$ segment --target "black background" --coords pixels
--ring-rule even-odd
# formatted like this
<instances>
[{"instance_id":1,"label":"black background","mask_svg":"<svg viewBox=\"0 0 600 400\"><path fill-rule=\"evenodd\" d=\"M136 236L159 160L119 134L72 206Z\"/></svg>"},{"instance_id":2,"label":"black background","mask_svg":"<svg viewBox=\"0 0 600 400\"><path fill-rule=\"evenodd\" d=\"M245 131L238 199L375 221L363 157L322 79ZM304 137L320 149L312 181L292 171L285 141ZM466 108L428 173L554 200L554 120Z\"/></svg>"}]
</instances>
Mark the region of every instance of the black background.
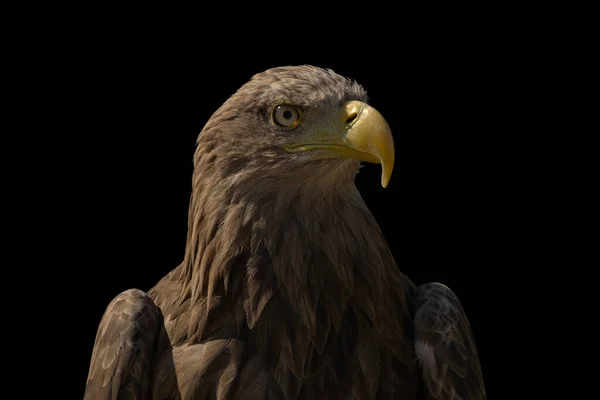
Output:
<instances>
[{"instance_id":1,"label":"black background","mask_svg":"<svg viewBox=\"0 0 600 400\"><path fill-rule=\"evenodd\" d=\"M215 32L169 29L153 31L122 24L117 28L105 26L67 46L69 62L59 62L52 87L62 91L62 100L56 99L54 120L64 122L64 134L52 139L64 147L60 160L66 183L57 220L69 233L55 246L68 270L67 294L80 310L76 313L77 348L69 350L74 356L73 384L83 390L97 326L104 310L113 297L127 288L150 289L159 279L182 261L185 245L194 143L205 122L227 97L257 72L280 65L311 64L328 68L356 80L366 88L372 105L386 117L394 135L397 162L388 188L380 187L380 166L367 164L359 173L356 184L383 231L400 269L418 284L433 281L444 283L456 292L469 316L480 354L488 395L500 392L505 374L498 361L509 356L503 351L512 334L508 303L503 298L508 282L519 277L526 265L520 252L531 244L532 205L523 193L535 184L523 162L529 125L517 122L527 111L525 105L531 86L521 84L535 72L528 65L528 46L508 49L501 35L471 26L430 24L395 35L372 32L349 39L343 35L316 50L294 35L279 37L277 42L256 33L242 39L214 41Z\"/></svg>"}]
</instances>

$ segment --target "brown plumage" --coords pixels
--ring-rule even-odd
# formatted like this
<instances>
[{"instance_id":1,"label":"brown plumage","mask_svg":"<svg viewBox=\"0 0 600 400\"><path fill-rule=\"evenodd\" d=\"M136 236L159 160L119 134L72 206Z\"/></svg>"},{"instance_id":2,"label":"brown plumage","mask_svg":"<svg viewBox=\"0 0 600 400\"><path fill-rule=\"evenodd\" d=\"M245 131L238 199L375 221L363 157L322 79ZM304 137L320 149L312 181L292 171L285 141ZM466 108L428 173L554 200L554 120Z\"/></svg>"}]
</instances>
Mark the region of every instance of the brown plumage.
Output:
<instances>
[{"instance_id":1,"label":"brown plumage","mask_svg":"<svg viewBox=\"0 0 600 400\"><path fill-rule=\"evenodd\" d=\"M188 232L184 261L146 294L138 290L125 291L112 301L101 320L93 351L85 399L415 399L421 395L439 399L485 399L479 363L469 324L455 294L437 283L417 288L400 272L378 226L353 183L361 161L378 157L390 173L389 157L393 163L393 142L384 127L382 137L354 139L351 135L363 121L382 123L382 118L370 116L365 91L359 85L328 70L308 66L275 68L256 75L215 112L200 134L194 159L193 190L189 207ZM333 148L330 132L339 132L345 146ZM290 119L297 110L298 121L289 127L277 125ZM371 149L373 143L382 143L388 150ZM276 116L275 109L283 104L284 115ZM420 383L427 393L417 393ZM318 143L312 148L297 146Z\"/></svg>"}]
</instances>

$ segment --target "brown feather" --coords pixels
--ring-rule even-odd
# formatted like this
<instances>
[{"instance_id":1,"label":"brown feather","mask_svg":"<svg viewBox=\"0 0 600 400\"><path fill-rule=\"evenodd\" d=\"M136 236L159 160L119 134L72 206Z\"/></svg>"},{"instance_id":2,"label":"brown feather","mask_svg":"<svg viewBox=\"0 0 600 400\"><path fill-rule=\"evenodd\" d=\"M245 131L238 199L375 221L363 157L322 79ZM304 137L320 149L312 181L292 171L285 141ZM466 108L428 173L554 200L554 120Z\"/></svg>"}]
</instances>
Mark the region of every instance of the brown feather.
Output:
<instances>
[{"instance_id":1,"label":"brown feather","mask_svg":"<svg viewBox=\"0 0 600 400\"><path fill-rule=\"evenodd\" d=\"M416 351L425 387L428 393L428 398L441 400L450 399L486 399L486 394L479 359L470 325L458 297L446 286L436 283L429 283L419 287L415 294L412 304L414 313L414 323Z\"/></svg>"},{"instance_id":2,"label":"brown feather","mask_svg":"<svg viewBox=\"0 0 600 400\"><path fill-rule=\"evenodd\" d=\"M194 161L193 188L190 203L187 241L183 263L147 293L162 313L168 343L161 342L153 369L151 391L158 399L287 399L342 398L365 399L415 398L417 379L409 302L415 289L412 283L400 273L382 234L353 183L360 163L346 159L331 159L309 162L281 150L282 134L270 126L265 113L274 102L284 100L317 110L333 110L346 100L367 100L363 88L333 72L312 67L275 68L256 76L229 99L207 122L198 140Z\"/></svg>"}]
</instances>

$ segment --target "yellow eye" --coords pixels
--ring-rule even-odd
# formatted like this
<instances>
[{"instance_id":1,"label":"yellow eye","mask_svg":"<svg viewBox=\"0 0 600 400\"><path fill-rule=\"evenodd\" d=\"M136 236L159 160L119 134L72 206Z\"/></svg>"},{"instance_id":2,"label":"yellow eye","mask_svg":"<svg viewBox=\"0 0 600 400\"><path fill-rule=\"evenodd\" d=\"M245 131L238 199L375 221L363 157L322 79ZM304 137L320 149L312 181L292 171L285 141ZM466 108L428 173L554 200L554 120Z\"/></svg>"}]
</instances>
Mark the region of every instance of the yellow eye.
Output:
<instances>
[{"instance_id":1,"label":"yellow eye","mask_svg":"<svg viewBox=\"0 0 600 400\"><path fill-rule=\"evenodd\" d=\"M298 124L300 117L300 111L298 107L290 105L278 105L273 108L272 115L273 122L279 126L287 128L295 128Z\"/></svg>"}]
</instances>

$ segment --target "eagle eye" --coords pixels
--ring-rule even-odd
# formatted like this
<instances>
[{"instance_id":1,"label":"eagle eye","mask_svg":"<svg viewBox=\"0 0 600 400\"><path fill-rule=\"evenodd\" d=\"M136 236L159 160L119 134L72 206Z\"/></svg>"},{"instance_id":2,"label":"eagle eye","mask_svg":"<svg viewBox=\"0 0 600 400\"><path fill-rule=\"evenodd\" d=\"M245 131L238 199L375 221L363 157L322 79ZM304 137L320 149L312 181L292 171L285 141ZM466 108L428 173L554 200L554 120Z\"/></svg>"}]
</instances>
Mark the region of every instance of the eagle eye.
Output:
<instances>
[{"instance_id":1,"label":"eagle eye","mask_svg":"<svg viewBox=\"0 0 600 400\"><path fill-rule=\"evenodd\" d=\"M274 123L279 126L286 128L295 128L298 124L301 116L301 112L298 106L281 104L274 107L272 113L271 117Z\"/></svg>"}]
</instances>

